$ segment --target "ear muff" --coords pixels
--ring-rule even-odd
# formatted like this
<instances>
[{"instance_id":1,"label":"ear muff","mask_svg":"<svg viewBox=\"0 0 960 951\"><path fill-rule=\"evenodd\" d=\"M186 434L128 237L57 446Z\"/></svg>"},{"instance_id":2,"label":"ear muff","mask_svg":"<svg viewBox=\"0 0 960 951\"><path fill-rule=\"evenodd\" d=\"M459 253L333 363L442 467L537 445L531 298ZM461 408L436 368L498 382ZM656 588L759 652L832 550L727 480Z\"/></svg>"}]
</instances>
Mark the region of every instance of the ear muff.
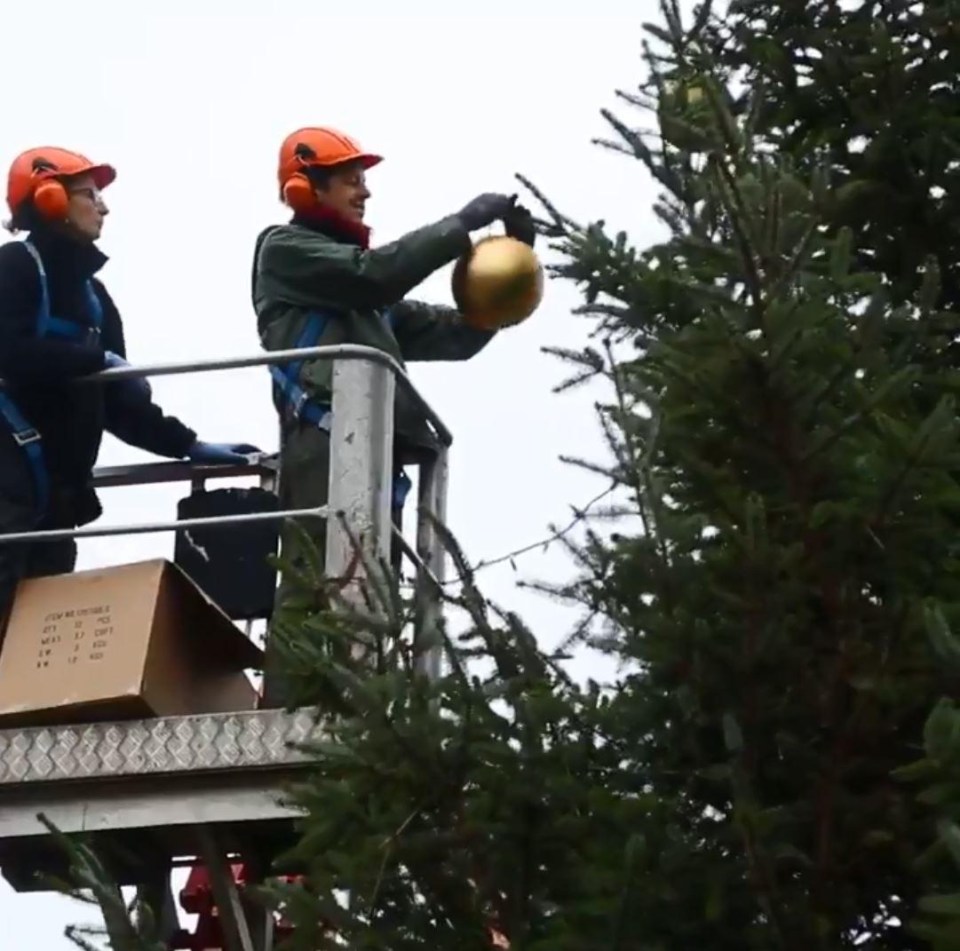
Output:
<instances>
[{"instance_id":1,"label":"ear muff","mask_svg":"<svg viewBox=\"0 0 960 951\"><path fill-rule=\"evenodd\" d=\"M42 217L51 221L62 221L67 218L69 210L69 195L61 182L54 180L46 180L37 186L33 193L32 199L35 208Z\"/></svg>"},{"instance_id":2,"label":"ear muff","mask_svg":"<svg viewBox=\"0 0 960 951\"><path fill-rule=\"evenodd\" d=\"M304 173L295 173L283 184L282 193L284 202L295 212L305 212L311 209L316 203L315 188Z\"/></svg>"}]
</instances>

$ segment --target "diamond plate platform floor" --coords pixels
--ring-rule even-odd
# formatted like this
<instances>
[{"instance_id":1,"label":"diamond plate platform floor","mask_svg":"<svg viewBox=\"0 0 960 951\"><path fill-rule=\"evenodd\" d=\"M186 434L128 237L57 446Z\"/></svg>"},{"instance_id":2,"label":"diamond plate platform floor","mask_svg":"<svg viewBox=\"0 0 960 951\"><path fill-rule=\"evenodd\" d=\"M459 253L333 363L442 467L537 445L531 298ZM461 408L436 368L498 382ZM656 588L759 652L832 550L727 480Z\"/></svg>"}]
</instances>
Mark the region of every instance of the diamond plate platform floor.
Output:
<instances>
[{"instance_id":1,"label":"diamond plate platform floor","mask_svg":"<svg viewBox=\"0 0 960 951\"><path fill-rule=\"evenodd\" d=\"M11 886L20 891L46 889L36 873L62 875L65 861L36 816L42 812L65 833L84 833L122 884L136 884L179 856L194 856L197 826L211 826L232 852L266 862L295 841L297 810L284 796L288 784L304 777L311 759L298 745L323 737L313 709L289 712L274 710L64 726L0 730L0 869Z\"/></svg>"}]
</instances>

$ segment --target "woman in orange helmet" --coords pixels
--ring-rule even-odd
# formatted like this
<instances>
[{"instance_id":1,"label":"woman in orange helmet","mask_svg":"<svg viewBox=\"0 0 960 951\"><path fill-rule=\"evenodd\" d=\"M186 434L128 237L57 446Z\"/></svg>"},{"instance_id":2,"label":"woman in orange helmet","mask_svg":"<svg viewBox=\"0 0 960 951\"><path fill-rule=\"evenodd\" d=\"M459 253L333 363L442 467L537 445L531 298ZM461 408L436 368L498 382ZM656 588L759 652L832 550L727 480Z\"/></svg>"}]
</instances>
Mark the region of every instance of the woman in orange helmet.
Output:
<instances>
[{"instance_id":1,"label":"woman in orange helmet","mask_svg":"<svg viewBox=\"0 0 960 951\"><path fill-rule=\"evenodd\" d=\"M101 194L116 178L115 169L63 148L45 147L25 151L14 160L8 174L7 201L11 214L8 230L29 232L27 238L0 245L0 375L6 386L0 390L0 533L77 527L95 520L102 511L91 480L104 430L132 445L161 456L211 463L245 461L253 446L216 446L199 441L193 431L153 403L150 385L143 378L100 385L71 385L71 381L109 367L126 365L123 325L118 310L97 275L108 259L96 246L108 210ZM75 567L76 547L74 540L4 544L0 537L0 625L4 620L18 578L70 572Z\"/></svg>"},{"instance_id":2,"label":"woman in orange helmet","mask_svg":"<svg viewBox=\"0 0 960 951\"><path fill-rule=\"evenodd\" d=\"M256 240L252 293L262 344L272 350L345 343L371 346L388 353L399 362L423 360L463 361L474 357L490 342L496 332L468 326L454 308L405 299L405 295L435 271L452 262L471 247L470 233L502 220L508 233L533 246L535 235L531 215L506 194L481 194L456 212L406 234L390 244L371 249L365 214L369 192L365 173L383 160L338 130L320 127L299 129L284 140L280 150L278 176L281 200L294 212L290 223L265 229ZM327 504L332 363L325 360L272 368L275 404L281 417L281 505L285 508L318 507ZM394 451L396 466L394 516L397 520L409 485L401 466L437 452L438 446L427 424L402 388L395 388ZM267 644L263 702L268 706L290 702L289 692L278 676L273 630L290 594L282 579ZM296 564L300 559L298 530L285 528L282 540L285 557ZM315 520L301 527L309 533L322 561L325 543L325 521Z\"/></svg>"}]
</instances>

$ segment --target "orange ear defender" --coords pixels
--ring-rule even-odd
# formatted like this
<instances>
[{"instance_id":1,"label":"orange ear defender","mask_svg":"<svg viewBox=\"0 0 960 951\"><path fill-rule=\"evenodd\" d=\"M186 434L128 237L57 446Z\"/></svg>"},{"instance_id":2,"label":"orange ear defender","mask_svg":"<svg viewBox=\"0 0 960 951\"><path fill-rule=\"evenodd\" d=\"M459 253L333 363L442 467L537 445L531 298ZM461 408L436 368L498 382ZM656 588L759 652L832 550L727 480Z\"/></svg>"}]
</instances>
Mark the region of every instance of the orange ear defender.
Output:
<instances>
[{"instance_id":1,"label":"orange ear defender","mask_svg":"<svg viewBox=\"0 0 960 951\"><path fill-rule=\"evenodd\" d=\"M295 212L306 212L312 207L316 200L314 192L314 185L303 171L293 171L282 185L282 199ZM318 155L308 144L300 142L295 147L292 161L306 168L317 161Z\"/></svg>"},{"instance_id":2,"label":"orange ear defender","mask_svg":"<svg viewBox=\"0 0 960 951\"><path fill-rule=\"evenodd\" d=\"M38 185L33 194L33 200L34 206L43 218L52 221L62 221L67 217L69 208L69 197L66 189L61 182L54 180L47 180Z\"/></svg>"},{"instance_id":3,"label":"orange ear defender","mask_svg":"<svg viewBox=\"0 0 960 951\"><path fill-rule=\"evenodd\" d=\"M295 173L283 186L282 193L283 201L295 212L306 212L315 202L314 187L306 176L300 173Z\"/></svg>"}]
</instances>

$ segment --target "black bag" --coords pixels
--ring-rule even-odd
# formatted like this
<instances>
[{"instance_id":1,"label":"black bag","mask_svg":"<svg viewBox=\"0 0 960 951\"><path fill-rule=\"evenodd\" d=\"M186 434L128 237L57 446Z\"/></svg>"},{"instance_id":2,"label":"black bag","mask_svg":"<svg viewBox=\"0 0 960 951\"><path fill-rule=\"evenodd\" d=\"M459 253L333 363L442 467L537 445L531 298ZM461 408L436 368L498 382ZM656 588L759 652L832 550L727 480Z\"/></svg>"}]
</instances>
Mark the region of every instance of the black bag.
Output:
<instances>
[{"instance_id":1,"label":"black bag","mask_svg":"<svg viewBox=\"0 0 960 951\"><path fill-rule=\"evenodd\" d=\"M233 524L202 526L177 531L173 561L233 620L267 619L272 612L278 571L266 560L278 550L280 524L277 519ZM235 488L231 487L193 493L179 501L177 508L178 520L279 511L279 500L274 493L261 488Z\"/></svg>"}]
</instances>

